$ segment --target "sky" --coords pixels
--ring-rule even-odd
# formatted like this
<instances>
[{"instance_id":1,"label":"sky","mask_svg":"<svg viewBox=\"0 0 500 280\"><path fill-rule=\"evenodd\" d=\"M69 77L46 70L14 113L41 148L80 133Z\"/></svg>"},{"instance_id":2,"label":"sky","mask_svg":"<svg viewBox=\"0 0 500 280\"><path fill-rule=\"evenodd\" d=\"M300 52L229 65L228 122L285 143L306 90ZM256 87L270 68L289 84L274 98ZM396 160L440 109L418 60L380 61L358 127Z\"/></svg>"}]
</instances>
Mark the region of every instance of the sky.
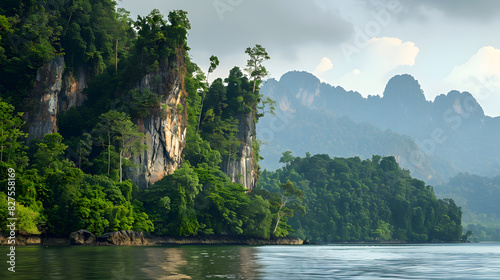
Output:
<instances>
[{"instance_id":1,"label":"sky","mask_svg":"<svg viewBox=\"0 0 500 280\"><path fill-rule=\"evenodd\" d=\"M245 67L247 58L245 49L259 44L265 47L272 59L264 64L270 72L270 78L278 79L287 72L294 70L311 72L323 81L329 84L360 92L363 96L383 94L385 86L391 77L400 74L412 74L419 82L428 101L433 101L436 96L447 93L452 90L469 91L479 102L488 116L497 117L500 113L500 0L362 0L338 1L328 0L123 0L118 2L118 6L129 10L134 21L138 15L145 16L155 8L167 16L169 11L179 9L187 11L192 27L189 33L188 42L192 59L205 72L208 68L210 55L217 55L221 64L209 78L226 77L233 66Z\"/></svg>"}]
</instances>

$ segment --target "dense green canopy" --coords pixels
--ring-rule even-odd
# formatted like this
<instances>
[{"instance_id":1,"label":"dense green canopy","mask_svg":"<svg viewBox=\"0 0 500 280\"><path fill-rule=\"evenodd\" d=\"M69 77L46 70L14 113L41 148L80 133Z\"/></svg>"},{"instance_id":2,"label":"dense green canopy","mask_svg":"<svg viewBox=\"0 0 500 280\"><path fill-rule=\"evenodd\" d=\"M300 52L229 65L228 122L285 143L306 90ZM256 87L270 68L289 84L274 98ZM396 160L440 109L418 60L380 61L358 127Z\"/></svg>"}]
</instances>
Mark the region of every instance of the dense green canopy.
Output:
<instances>
[{"instance_id":1,"label":"dense green canopy","mask_svg":"<svg viewBox=\"0 0 500 280\"><path fill-rule=\"evenodd\" d=\"M408 171L400 169L394 157L385 157L375 156L370 160L361 160L357 158L338 158L332 159L326 155L308 156L304 158L293 158L290 153L284 153L282 159L286 166L273 172L264 171L259 181L259 186L271 192L277 192L282 183L290 181L300 190L304 192L305 215L294 215L288 222L296 231L297 236L317 241L367 241L371 240L450 241L460 240L462 236L461 218L462 212L452 199L436 199L433 189L422 181L411 178Z\"/></svg>"},{"instance_id":2,"label":"dense green canopy","mask_svg":"<svg viewBox=\"0 0 500 280\"><path fill-rule=\"evenodd\" d=\"M271 58L260 44L245 50L249 57L246 74L238 67L234 67L225 79L217 78L209 85L204 74L188 56L187 35L191 26L185 11L171 11L165 18L157 9L133 22L126 10L116 8L116 2L111 0L21 1L8 0L0 3L0 225L5 231L9 196L15 195L19 231L30 234L66 236L73 231L85 229L99 235L107 231L133 230L173 236L224 235L268 238L286 236L293 232L298 236L327 241L372 240L457 240L461 233L460 219L461 213L452 200L437 200L432 190L399 168L393 157L369 161L354 159L331 159L323 155L299 159L287 154L283 158L286 168L273 172L264 172L260 181L261 188L250 192L224 174L221 164L240 157L241 130L249 128L244 118L257 122L264 112L272 112L275 104L271 99L261 100L259 87L267 72L262 63ZM150 89L138 90L135 84L147 74L153 74L156 83L172 73L183 83L184 100L173 109L187 117L186 141L180 168L148 188L141 191L133 181L135 166L129 158L147 148L136 123L153 112L167 112L160 93ZM90 78L84 93L87 99L82 105L57 114L58 133L48 134L25 145L26 132L21 112L35 112L38 100L30 100L38 69L60 56L64 57L64 76L72 78L75 73L84 72ZM8 170L15 170L15 194L9 193ZM252 153L255 163L259 160L259 141L254 141ZM219 65L218 58L212 55L207 76Z\"/></svg>"}]
</instances>

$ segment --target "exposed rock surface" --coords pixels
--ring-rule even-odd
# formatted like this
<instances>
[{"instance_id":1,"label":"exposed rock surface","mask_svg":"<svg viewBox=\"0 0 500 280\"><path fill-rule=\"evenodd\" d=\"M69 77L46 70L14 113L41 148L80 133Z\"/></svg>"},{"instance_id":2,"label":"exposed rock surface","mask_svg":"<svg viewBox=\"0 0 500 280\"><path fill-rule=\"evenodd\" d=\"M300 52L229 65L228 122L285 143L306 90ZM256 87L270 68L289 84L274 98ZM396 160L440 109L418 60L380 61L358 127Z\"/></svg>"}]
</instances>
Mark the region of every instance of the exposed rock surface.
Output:
<instances>
[{"instance_id":1,"label":"exposed rock surface","mask_svg":"<svg viewBox=\"0 0 500 280\"><path fill-rule=\"evenodd\" d=\"M41 243L41 239L40 235L31 235L19 233L16 234L15 239L15 244L9 244L8 241L9 241L8 236L6 233L0 232L0 245L8 245L6 246L19 245L23 246L26 245L40 245Z\"/></svg>"},{"instance_id":2,"label":"exposed rock surface","mask_svg":"<svg viewBox=\"0 0 500 280\"><path fill-rule=\"evenodd\" d=\"M56 120L58 100L58 96L62 88L62 77L64 69L64 58L60 56L56 58L52 61L42 66L37 73L35 85L30 97L25 105L28 113L24 115L29 126L29 136L28 141L37 138L42 138L45 134L57 132Z\"/></svg>"},{"instance_id":3,"label":"exposed rock surface","mask_svg":"<svg viewBox=\"0 0 500 280\"><path fill-rule=\"evenodd\" d=\"M96 239L95 235L90 232L82 229L75 232L70 233L70 244L73 245L91 245L95 243Z\"/></svg>"},{"instance_id":4,"label":"exposed rock surface","mask_svg":"<svg viewBox=\"0 0 500 280\"><path fill-rule=\"evenodd\" d=\"M257 174L255 158L253 147L254 143L256 140L256 127L253 114L242 115L239 120L239 124L237 137L241 140L241 144L238 150L237 158L232 158L228 165L227 159L224 160L222 170L235 182L241 183L246 189L252 190L256 183L257 179Z\"/></svg>"},{"instance_id":5,"label":"exposed rock surface","mask_svg":"<svg viewBox=\"0 0 500 280\"><path fill-rule=\"evenodd\" d=\"M71 233L69 238L42 237L39 235L26 235L18 234L16 237L16 245L32 245L55 246L80 245L102 245L107 246L111 245L118 246L150 246L173 245L301 245L305 242L298 238L278 238L274 239L252 238L240 238L225 236L193 237L187 237L183 238L179 237L145 237L142 232L137 232L124 230L115 232L106 233L101 236L96 238L93 234L85 230L79 230L79 231ZM6 236L0 232L0 245L8 245Z\"/></svg>"},{"instance_id":6,"label":"exposed rock surface","mask_svg":"<svg viewBox=\"0 0 500 280\"><path fill-rule=\"evenodd\" d=\"M150 110L148 115L137 120L140 131L146 135L147 150L142 154L133 158L134 162L139 164L139 171L134 173L134 181L142 188L148 187L165 176L174 172L180 165L182 152L185 145L187 118L184 83L185 62L183 51L179 49L175 59L160 64L158 71L152 72L144 76L137 84L135 88L143 93L148 90L159 95L161 100L158 108ZM24 118L27 124L29 135L28 142L36 138L42 138L46 134L58 132L57 121L57 114L65 111L74 106L81 106L86 99L83 90L87 87L90 76L84 67L79 68L74 72L64 71L64 56L59 56L52 61L44 65L38 70L34 89L24 103L25 111Z\"/></svg>"},{"instance_id":7,"label":"exposed rock surface","mask_svg":"<svg viewBox=\"0 0 500 280\"><path fill-rule=\"evenodd\" d=\"M162 65L157 72L150 73L143 77L136 87L143 93L147 90L157 94L160 98L160 107L154 110L150 110L149 114L145 117L138 119L138 126L140 131L146 135L146 139L145 143L148 147L146 151L139 156L134 157L135 163L139 165L139 172L134 172L134 180L139 187L144 188L148 187L165 176L174 172L180 165L182 152L185 146L187 122L186 102L185 97L187 94L184 88L184 57L179 49L176 60L167 65Z\"/></svg>"},{"instance_id":8,"label":"exposed rock surface","mask_svg":"<svg viewBox=\"0 0 500 280\"><path fill-rule=\"evenodd\" d=\"M82 67L79 67L76 73L70 72L64 73L63 78L63 87L59 96L58 105L58 111L63 112L74 106L81 106L87 98L83 93L83 90L88 87L89 74L87 70Z\"/></svg>"},{"instance_id":9,"label":"exposed rock surface","mask_svg":"<svg viewBox=\"0 0 500 280\"><path fill-rule=\"evenodd\" d=\"M218 236L212 236L210 237L194 237L190 238L188 237L184 238L162 237L153 237L149 239L149 245L302 245L303 243L302 239L296 238L297 239L289 238L263 239L264 238L241 238Z\"/></svg>"},{"instance_id":10,"label":"exposed rock surface","mask_svg":"<svg viewBox=\"0 0 500 280\"><path fill-rule=\"evenodd\" d=\"M112 232L103 234L102 236L97 238L97 243L100 245L114 245L131 246L135 246L148 245L148 241L145 238L142 232L138 233L133 231L124 230L120 231Z\"/></svg>"},{"instance_id":11,"label":"exposed rock surface","mask_svg":"<svg viewBox=\"0 0 500 280\"><path fill-rule=\"evenodd\" d=\"M28 142L36 138L41 138L46 134L57 132L57 114L61 112L65 111L74 106L80 106L86 98L83 91L87 86L89 76L83 68L79 69L77 74L64 70L64 56L59 56L50 62L45 64L38 70L34 87L29 97L24 102L25 111L24 118L27 123L29 136Z\"/></svg>"}]
</instances>

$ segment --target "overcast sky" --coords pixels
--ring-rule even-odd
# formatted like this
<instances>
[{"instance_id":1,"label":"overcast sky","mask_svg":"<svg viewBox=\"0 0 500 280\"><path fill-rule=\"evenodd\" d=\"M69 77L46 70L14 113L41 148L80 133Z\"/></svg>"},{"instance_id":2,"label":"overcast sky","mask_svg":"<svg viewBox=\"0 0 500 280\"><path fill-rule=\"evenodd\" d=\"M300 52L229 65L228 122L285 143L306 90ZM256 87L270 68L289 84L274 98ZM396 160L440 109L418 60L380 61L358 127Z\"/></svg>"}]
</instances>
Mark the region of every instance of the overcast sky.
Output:
<instances>
[{"instance_id":1,"label":"overcast sky","mask_svg":"<svg viewBox=\"0 0 500 280\"><path fill-rule=\"evenodd\" d=\"M220 68L210 77L226 77L233 66L245 67L247 57L243 50L256 44L264 45L272 59L265 64L273 78L278 79L285 73L294 69L313 73L326 83L358 91L363 95L382 95L387 81L396 74L412 74L420 83L428 100L434 100L435 96L455 90L472 92L488 116L500 116L500 0L362 0L339 1L317 0L140 0L122 0L118 5L130 11L134 20L139 15L146 15L155 8L166 15L170 10L179 9L187 11L192 25L188 40L191 58L206 72L210 55L217 55L221 62Z\"/></svg>"}]
</instances>

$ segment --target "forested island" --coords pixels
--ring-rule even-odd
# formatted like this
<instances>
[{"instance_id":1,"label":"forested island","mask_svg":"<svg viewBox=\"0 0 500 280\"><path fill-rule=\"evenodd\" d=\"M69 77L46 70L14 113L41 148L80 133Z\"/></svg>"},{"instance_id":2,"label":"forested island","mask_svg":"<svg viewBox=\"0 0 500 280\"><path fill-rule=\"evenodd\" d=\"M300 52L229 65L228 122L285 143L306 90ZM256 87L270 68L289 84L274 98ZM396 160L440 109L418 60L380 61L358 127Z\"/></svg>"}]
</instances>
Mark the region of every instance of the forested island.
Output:
<instances>
[{"instance_id":1,"label":"forested island","mask_svg":"<svg viewBox=\"0 0 500 280\"><path fill-rule=\"evenodd\" d=\"M320 155L297 158L288 153L283 154L282 161L286 166L273 172L260 170L258 163L261 142L257 138L255 125L264 114L273 114L274 101L261 95L259 89L267 73L263 64L270 58L264 47L258 45L242 50L249 56L247 65L235 66L226 77L208 83L208 77L220 63L216 56L209 57L210 68L202 71L190 58L187 36L191 26L185 11L175 10L164 16L157 10L133 20L125 9L116 9L116 2L108 0L55 1L3 1L0 6L0 223L2 231L9 232L7 217L17 217L16 231L20 234L65 237L82 229L97 236L123 230L142 232L151 236L218 238L222 237L261 238L297 237L315 242L380 241L392 240L422 242L462 240L461 211L451 199L437 199L432 188L400 168L394 157L375 156L370 160L336 158Z\"/></svg>"}]
</instances>

